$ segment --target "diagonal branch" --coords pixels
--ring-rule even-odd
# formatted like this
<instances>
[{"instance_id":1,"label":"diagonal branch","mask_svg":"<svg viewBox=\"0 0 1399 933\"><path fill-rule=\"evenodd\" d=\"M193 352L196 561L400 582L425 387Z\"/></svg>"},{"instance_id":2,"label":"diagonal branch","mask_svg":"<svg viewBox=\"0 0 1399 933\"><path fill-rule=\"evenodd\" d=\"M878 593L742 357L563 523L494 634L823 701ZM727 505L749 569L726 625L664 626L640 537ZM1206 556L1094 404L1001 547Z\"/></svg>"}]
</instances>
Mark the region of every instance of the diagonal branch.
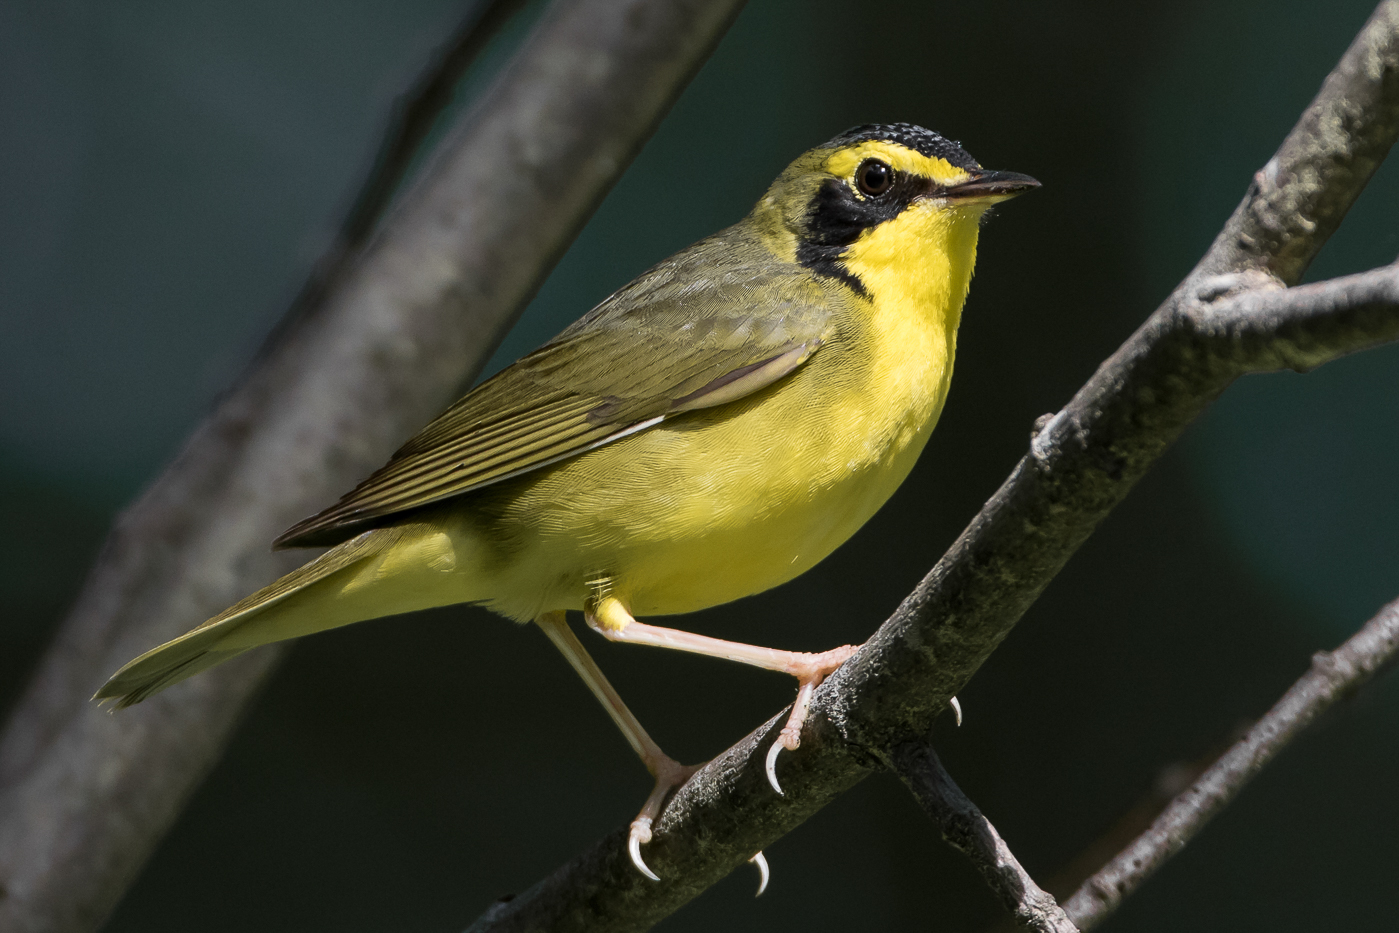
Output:
<instances>
[{"instance_id":1,"label":"diagonal branch","mask_svg":"<svg viewBox=\"0 0 1399 933\"><path fill-rule=\"evenodd\" d=\"M276 650L253 653L115 718L86 701L107 674L137 653L166 640L290 568L294 555L271 555L267 543L291 522L320 507L382 462L406 436L440 410L479 369L538 284L723 34L742 0L557 0L491 89L436 152L417 183L320 303L278 331L252 370L190 439L177 459L134 506L120 518L82 592L7 725L0 754L0 929L83 932L99 925L222 748L246 702L280 655Z\"/></svg>"},{"instance_id":2,"label":"diagonal branch","mask_svg":"<svg viewBox=\"0 0 1399 933\"><path fill-rule=\"evenodd\" d=\"M1151 828L1085 882L1063 907L1084 931L1098 925L1166 861L1182 849L1245 785L1304 729L1340 699L1358 688L1399 655L1399 599L1389 604L1335 651L1316 653L1310 669L1248 733L1166 808Z\"/></svg>"},{"instance_id":3,"label":"diagonal branch","mask_svg":"<svg viewBox=\"0 0 1399 933\"><path fill-rule=\"evenodd\" d=\"M1018 861L995 828L948 774L932 747L926 742L911 742L894 749L890 757L891 766L908 787L923 809L938 826L945 840L968 857L1020 927L1040 933L1080 933L1051 895L1038 886Z\"/></svg>"},{"instance_id":4,"label":"diagonal branch","mask_svg":"<svg viewBox=\"0 0 1399 933\"><path fill-rule=\"evenodd\" d=\"M877 768L887 750L927 735L933 718L973 675L1096 526L1183 431L1239 374L1268 368L1268 360L1247 342L1199 329L1192 322L1232 284L1220 275L1250 273L1293 285L1334 230L1399 134L1399 0L1385 0L1370 19L1194 271L1055 417L1034 434L1029 453L933 570L861 650L818 690L801 749L782 760L784 797L773 796L763 776L763 753L780 720L777 716L701 770L670 802L646 860L666 880L658 885L635 874L626 860L620 830L474 925L471 930L641 930L669 914ZM1373 344L1376 333L1346 326L1337 313L1321 315L1313 336L1335 325L1337 336L1325 338L1325 358Z\"/></svg>"}]
</instances>

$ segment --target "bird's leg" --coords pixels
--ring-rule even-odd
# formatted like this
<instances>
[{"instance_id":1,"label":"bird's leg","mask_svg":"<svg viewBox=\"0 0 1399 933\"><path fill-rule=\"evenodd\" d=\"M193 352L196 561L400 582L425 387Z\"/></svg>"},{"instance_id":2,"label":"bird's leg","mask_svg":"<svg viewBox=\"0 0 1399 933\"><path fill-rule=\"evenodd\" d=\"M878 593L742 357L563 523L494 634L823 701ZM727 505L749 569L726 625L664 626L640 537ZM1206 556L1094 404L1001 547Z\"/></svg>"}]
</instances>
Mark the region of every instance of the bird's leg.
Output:
<instances>
[{"instance_id":1,"label":"bird's leg","mask_svg":"<svg viewBox=\"0 0 1399 933\"><path fill-rule=\"evenodd\" d=\"M641 857L640 846L650 841L652 825L659 816L671 791L685 783L702 765L685 766L666 755L648 734L614 689L568 625L564 612L549 612L541 615L535 621L599 700L655 780L654 788L630 828L628 849L636 868L652 880L661 880L645 864Z\"/></svg>"},{"instance_id":2,"label":"bird's leg","mask_svg":"<svg viewBox=\"0 0 1399 933\"><path fill-rule=\"evenodd\" d=\"M791 652L738 643L638 622L616 597L605 596L589 602L585 610L585 616L590 627L612 641L668 648L730 660L793 675L798 678L798 691L791 713L768 757L767 770L770 783L781 794L775 775L775 758L780 749L794 750L799 747L801 729L807 716L815 689L856 651L856 646L848 645L820 653Z\"/></svg>"}]
</instances>

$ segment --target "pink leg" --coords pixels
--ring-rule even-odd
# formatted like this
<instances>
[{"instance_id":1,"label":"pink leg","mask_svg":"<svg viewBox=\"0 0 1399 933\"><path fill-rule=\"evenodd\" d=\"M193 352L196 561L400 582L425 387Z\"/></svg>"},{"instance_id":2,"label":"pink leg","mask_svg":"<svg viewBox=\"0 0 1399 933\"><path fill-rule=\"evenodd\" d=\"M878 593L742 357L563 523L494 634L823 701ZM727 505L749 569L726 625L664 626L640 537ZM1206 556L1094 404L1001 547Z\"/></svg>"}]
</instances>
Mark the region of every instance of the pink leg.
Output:
<instances>
[{"instance_id":1,"label":"pink leg","mask_svg":"<svg viewBox=\"0 0 1399 933\"><path fill-rule=\"evenodd\" d=\"M631 825L629 836L629 851L633 862L639 871L654 880L661 880L645 864L641 857L640 846L650 841L652 825L659 816L671 791L685 783L701 766L684 766L667 756L651 738L614 689L568 625L563 611L542 614L536 622L600 701L655 780L655 784L642 809Z\"/></svg>"},{"instance_id":2,"label":"pink leg","mask_svg":"<svg viewBox=\"0 0 1399 933\"><path fill-rule=\"evenodd\" d=\"M799 747L801 729L808 714L814 690L856 651L856 646L847 645L821 653L790 652L722 640L674 629L649 625L636 621L619 601L612 597L604 597L584 610L590 627L612 641L661 647L730 660L793 675L798 678L798 693L788 720L768 756L767 771L770 782L778 794L782 793L775 776L775 760L780 749L794 750Z\"/></svg>"}]
</instances>

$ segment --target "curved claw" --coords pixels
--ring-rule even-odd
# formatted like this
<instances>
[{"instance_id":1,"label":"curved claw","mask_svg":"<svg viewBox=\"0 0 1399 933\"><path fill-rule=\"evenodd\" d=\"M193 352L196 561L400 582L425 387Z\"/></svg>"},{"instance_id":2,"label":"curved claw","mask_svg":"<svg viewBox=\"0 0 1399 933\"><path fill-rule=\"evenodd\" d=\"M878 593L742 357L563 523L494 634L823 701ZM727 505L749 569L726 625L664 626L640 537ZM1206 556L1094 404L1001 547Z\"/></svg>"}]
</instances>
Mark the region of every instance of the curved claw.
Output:
<instances>
[{"instance_id":1,"label":"curved claw","mask_svg":"<svg viewBox=\"0 0 1399 933\"><path fill-rule=\"evenodd\" d=\"M760 882L754 898L760 897L767 888L770 877L770 871L768 863L762 851L760 851L749 859L749 862L755 864L758 868L760 872Z\"/></svg>"},{"instance_id":2,"label":"curved claw","mask_svg":"<svg viewBox=\"0 0 1399 933\"><path fill-rule=\"evenodd\" d=\"M640 845L651 840L650 828L652 821L649 817L641 817L632 823L628 843L628 850L632 862L639 872L657 883L661 880L643 861L640 850Z\"/></svg>"},{"instance_id":3,"label":"curved claw","mask_svg":"<svg viewBox=\"0 0 1399 933\"><path fill-rule=\"evenodd\" d=\"M775 772L775 764L778 756L785 746L779 738L771 747L766 757L765 770L769 783L779 796L786 796L780 785Z\"/></svg>"},{"instance_id":4,"label":"curved claw","mask_svg":"<svg viewBox=\"0 0 1399 933\"><path fill-rule=\"evenodd\" d=\"M963 719L962 709L957 697L955 695L950 698L949 704L955 713L955 718L956 726L959 727L962 725Z\"/></svg>"}]
</instances>

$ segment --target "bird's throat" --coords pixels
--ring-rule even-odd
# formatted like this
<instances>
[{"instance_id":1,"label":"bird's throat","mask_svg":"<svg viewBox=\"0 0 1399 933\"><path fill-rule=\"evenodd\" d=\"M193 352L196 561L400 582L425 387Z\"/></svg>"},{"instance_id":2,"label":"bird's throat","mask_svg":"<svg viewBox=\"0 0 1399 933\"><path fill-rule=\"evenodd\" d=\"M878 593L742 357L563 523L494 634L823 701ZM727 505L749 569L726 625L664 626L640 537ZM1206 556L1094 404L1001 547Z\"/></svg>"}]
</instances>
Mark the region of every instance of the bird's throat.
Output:
<instances>
[{"instance_id":1,"label":"bird's throat","mask_svg":"<svg viewBox=\"0 0 1399 933\"><path fill-rule=\"evenodd\" d=\"M915 205L888 222L868 230L845 250L842 260L846 268L862 282L878 313L912 315L927 318L946 331L949 337L955 334L974 266L980 215L969 211L939 209L927 202Z\"/></svg>"},{"instance_id":2,"label":"bird's throat","mask_svg":"<svg viewBox=\"0 0 1399 933\"><path fill-rule=\"evenodd\" d=\"M907 472L931 432L947 396L954 362L957 330L974 263L979 223L976 215L929 205L915 205L897 218L868 231L847 249L845 264L865 285L871 308L867 320L871 365L870 395L887 401L891 410L901 413L896 423L887 426L887 456L902 463L893 472Z\"/></svg>"}]
</instances>

